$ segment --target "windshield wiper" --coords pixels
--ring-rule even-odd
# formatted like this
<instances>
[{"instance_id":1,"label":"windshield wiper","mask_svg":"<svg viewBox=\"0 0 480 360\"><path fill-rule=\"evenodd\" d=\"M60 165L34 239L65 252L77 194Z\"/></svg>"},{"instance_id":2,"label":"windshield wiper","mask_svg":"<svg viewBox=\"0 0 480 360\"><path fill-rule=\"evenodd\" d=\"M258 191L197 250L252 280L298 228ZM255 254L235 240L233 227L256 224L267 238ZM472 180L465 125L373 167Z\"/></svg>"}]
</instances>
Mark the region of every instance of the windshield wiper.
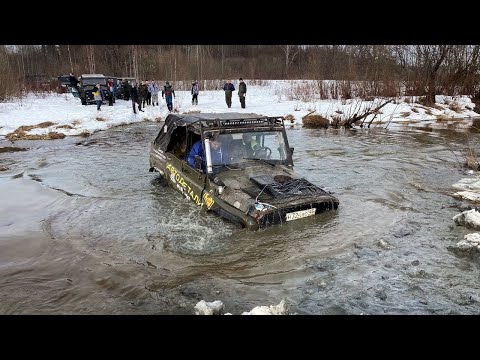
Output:
<instances>
[{"instance_id":1,"label":"windshield wiper","mask_svg":"<svg viewBox=\"0 0 480 360\"><path fill-rule=\"evenodd\" d=\"M257 158L245 158L245 157L242 159L251 160L260 161L272 166L275 166L275 163L273 163L269 162L269 160ZM270 161L272 161L271 159Z\"/></svg>"}]
</instances>

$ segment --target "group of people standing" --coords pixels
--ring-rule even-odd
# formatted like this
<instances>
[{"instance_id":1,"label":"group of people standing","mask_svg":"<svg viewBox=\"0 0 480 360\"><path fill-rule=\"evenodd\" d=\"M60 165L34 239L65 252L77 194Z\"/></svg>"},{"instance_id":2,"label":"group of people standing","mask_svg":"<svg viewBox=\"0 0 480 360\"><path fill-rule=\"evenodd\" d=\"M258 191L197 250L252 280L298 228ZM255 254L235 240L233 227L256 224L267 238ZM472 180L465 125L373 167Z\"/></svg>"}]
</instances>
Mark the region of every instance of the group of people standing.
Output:
<instances>
[{"instance_id":1,"label":"group of people standing","mask_svg":"<svg viewBox=\"0 0 480 360\"><path fill-rule=\"evenodd\" d=\"M132 102L133 113L137 113L136 108L138 104L138 111L144 112L145 105L159 106L158 97L160 89L157 83L153 80L142 80L140 85L137 86L136 81L133 79L130 85L125 80L122 86L126 95L126 101L129 97ZM161 93L166 102L168 110L171 112L173 111L173 98L175 98L175 91L170 83L166 81ZM228 108L231 108L232 102L232 94L235 88L231 80L227 80L223 87L225 94L225 100ZM245 99L247 87L245 83L241 77L239 83L238 95L242 109L246 107ZM192 105L198 105L199 85L196 79L192 84L191 90L192 100ZM97 109L100 110L99 103L101 95L100 87L94 90L95 99L97 102ZM70 73L70 78L71 86L78 89L78 80ZM115 95L116 86L110 78L108 85L113 97Z\"/></svg>"},{"instance_id":2,"label":"group of people standing","mask_svg":"<svg viewBox=\"0 0 480 360\"><path fill-rule=\"evenodd\" d=\"M158 85L154 80L149 81L143 80L137 88L136 80L133 80L129 88L129 94L132 104L133 111L136 115L136 105L138 105L138 110L143 112L142 107L145 108L146 105L159 106L158 97L160 90ZM175 98L175 93L173 88L167 80L165 84L162 91L162 98L165 98L169 112L173 111L173 102L172 97Z\"/></svg>"},{"instance_id":3,"label":"group of people standing","mask_svg":"<svg viewBox=\"0 0 480 360\"><path fill-rule=\"evenodd\" d=\"M157 84L152 79L150 82L142 81L142 84L136 89L135 81L132 82L130 93L134 113L136 113L135 107L135 103L138 103L139 112L141 110L142 103L145 108L145 101L150 106L150 93L152 100L152 106L158 105L158 95L159 89ZM167 80L162 91L162 98L165 98L168 109L171 113L173 110L173 101L172 97L175 98L175 93L173 88ZM225 100L228 108L231 108L231 104L232 94L235 88L230 79L224 85L223 89L225 93ZM240 103L242 108L246 108L245 98L247 91L247 86L241 77L239 80L239 87L238 94ZM196 79L192 84L191 90L192 100L192 105L198 105L199 85Z\"/></svg>"},{"instance_id":4,"label":"group of people standing","mask_svg":"<svg viewBox=\"0 0 480 360\"><path fill-rule=\"evenodd\" d=\"M225 100L228 107L229 108L231 108L232 100L231 102L233 90L234 92L235 88L231 81L232 80L227 80L227 81L224 85L223 89L225 93ZM247 89L246 85L242 78L240 78L239 81L239 87L238 94L240 102L242 108L246 108L245 99Z\"/></svg>"}]
</instances>

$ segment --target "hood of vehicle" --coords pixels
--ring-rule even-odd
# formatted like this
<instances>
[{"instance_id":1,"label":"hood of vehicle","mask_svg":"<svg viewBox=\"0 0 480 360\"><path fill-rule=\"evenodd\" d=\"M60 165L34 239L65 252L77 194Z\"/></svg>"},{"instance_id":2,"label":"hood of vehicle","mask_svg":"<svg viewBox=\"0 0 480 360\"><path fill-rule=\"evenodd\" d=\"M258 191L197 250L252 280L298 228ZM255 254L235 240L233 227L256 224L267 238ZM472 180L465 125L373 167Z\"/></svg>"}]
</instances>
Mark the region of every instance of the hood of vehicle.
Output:
<instances>
[{"instance_id":1,"label":"hood of vehicle","mask_svg":"<svg viewBox=\"0 0 480 360\"><path fill-rule=\"evenodd\" d=\"M263 211L268 210L270 205L274 209L285 208L295 206L313 204L321 202L336 202L338 205L338 200L334 197L297 174L289 167L281 165L272 166L267 164L257 164L244 169L234 169L216 175L216 177L222 181L225 187L220 197L226 202L245 213L251 213L257 199L257 209L261 207ZM266 204L264 209L261 204Z\"/></svg>"}]
</instances>

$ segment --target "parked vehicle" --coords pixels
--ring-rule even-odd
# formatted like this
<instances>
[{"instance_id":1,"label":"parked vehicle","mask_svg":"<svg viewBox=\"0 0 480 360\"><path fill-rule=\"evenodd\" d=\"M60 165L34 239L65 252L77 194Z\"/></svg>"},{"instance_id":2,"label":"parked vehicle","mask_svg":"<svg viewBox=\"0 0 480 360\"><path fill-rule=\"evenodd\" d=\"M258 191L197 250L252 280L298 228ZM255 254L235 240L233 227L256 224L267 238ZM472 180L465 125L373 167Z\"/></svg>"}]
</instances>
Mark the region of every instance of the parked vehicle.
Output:
<instances>
[{"instance_id":1,"label":"parked vehicle","mask_svg":"<svg viewBox=\"0 0 480 360\"><path fill-rule=\"evenodd\" d=\"M92 91L96 84L100 84L100 86L103 91L104 96L103 101L104 104L108 103L111 107L113 104L113 100L112 95L108 87L107 82L108 78L102 74L82 74L79 79L79 96L81 100L82 105L94 104L95 102L94 97Z\"/></svg>"},{"instance_id":2,"label":"parked vehicle","mask_svg":"<svg viewBox=\"0 0 480 360\"><path fill-rule=\"evenodd\" d=\"M64 93L72 93L73 96L78 98L80 96L79 95L75 88L72 87L70 81L70 75L61 75L57 77L60 84L61 92Z\"/></svg>"},{"instance_id":3,"label":"parked vehicle","mask_svg":"<svg viewBox=\"0 0 480 360\"><path fill-rule=\"evenodd\" d=\"M292 159L293 149L289 147L283 117L268 117L255 114L232 113L216 114L198 113L200 114L169 114L155 139L151 142L149 159L151 172L159 172L165 183L196 204L205 208L238 225L253 230L314 215L326 210L338 209L339 200L294 172ZM187 159L191 149L199 139L205 156L206 166L199 161L193 166L188 164ZM217 164L212 158L211 141L219 142L228 156L227 160ZM245 143L245 137L251 137L257 145L254 150Z\"/></svg>"}]
</instances>

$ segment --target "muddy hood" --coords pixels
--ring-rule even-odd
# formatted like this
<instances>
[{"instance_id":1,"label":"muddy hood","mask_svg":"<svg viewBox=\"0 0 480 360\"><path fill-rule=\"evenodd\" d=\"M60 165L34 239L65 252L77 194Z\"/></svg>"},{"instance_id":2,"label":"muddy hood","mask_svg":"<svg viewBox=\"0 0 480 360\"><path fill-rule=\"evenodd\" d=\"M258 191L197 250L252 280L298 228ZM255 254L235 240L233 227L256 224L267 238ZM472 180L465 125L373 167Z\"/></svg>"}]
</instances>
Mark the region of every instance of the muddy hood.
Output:
<instances>
[{"instance_id":1,"label":"muddy hood","mask_svg":"<svg viewBox=\"0 0 480 360\"><path fill-rule=\"evenodd\" d=\"M241 171L224 173L218 175L225 185L225 191L220 197L225 201L245 213L253 214L258 210L262 213L280 209L287 211L290 209L316 207L320 209L333 208L337 208L339 202L337 198L295 173L292 169L285 166L255 166ZM259 206L255 203L265 204L265 206Z\"/></svg>"}]
</instances>

